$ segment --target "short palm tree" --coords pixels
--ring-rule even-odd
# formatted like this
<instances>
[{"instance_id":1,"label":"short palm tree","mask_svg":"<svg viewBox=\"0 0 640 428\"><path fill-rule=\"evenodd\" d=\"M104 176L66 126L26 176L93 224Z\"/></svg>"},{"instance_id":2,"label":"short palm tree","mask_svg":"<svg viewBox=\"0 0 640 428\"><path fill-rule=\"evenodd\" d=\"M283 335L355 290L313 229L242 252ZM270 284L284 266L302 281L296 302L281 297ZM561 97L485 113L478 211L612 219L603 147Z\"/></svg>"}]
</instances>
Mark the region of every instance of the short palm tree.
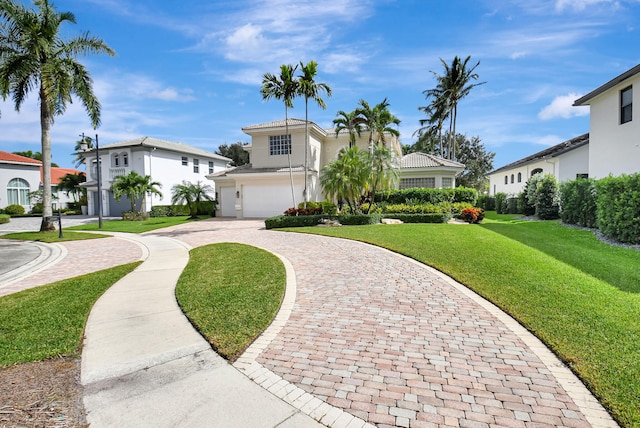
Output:
<instances>
[{"instance_id":1,"label":"short palm tree","mask_svg":"<svg viewBox=\"0 0 640 428\"><path fill-rule=\"evenodd\" d=\"M335 134L337 139L339 133L345 130L349 133L349 147L354 147L356 144L356 137L360 137L362 132L362 128L361 124L356 122L357 112L355 111L348 113L342 110L337 112L337 116L333 121L335 128Z\"/></svg>"},{"instance_id":2,"label":"short palm tree","mask_svg":"<svg viewBox=\"0 0 640 428\"><path fill-rule=\"evenodd\" d=\"M320 96L323 91L329 98L332 94L331 89L326 83L319 83L315 82L315 77L317 73L317 63L313 60L306 64L300 63L300 67L302 74L298 80L298 86L299 94L305 98L305 138L304 161L304 189L303 194L305 206L308 199L308 188L307 184L309 135L308 126L308 105L309 99L315 101L320 108L325 109L326 105L324 101Z\"/></svg>"},{"instance_id":3,"label":"short palm tree","mask_svg":"<svg viewBox=\"0 0 640 428\"><path fill-rule=\"evenodd\" d=\"M269 73L263 74L262 86L260 91L264 100L272 98L283 100L285 107L285 131L287 142L288 150L287 154L288 158L290 183L293 207L296 207L294 187L291 160L291 140L288 129L288 108L293 108L293 100L298 93L298 82L294 77L297 65L295 67L289 64L283 64L280 68L280 77Z\"/></svg>"},{"instance_id":4,"label":"short palm tree","mask_svg":"<svg viewBox=\"0 0 640 428\"><path fill-rule=\"evenodd\" d=\"M74 202L78 202L79 198L77 197L86 190L79 187L80 183L86 182L86 175L83 173L78 173L76 174L67 174L62 177L58 185L58 189L64 191L67 196L71 196Z\"/></svg>"},{"instance_id":5,"label":"short palm tree","mask_svg":"<svg viewBox=\"0 0 640 428\"><path fill-rule=\"evenodd\" d=\"M181 184L174 185L172 189L172 197L171 201L173 205L186 203L188 205L190 213L190 219L198 219L198 206L201 201L211 201L215 199L210 195L215 191L210 185L204 184L199 181L195 184L184 180Z\"/></svg>"},{"instance_id":6,"label":"short palm tree","mask_svg":"<svg viewBox=\"0 0 640 428\"><path fill-rule=\"evenodd\" d=\"M371 166L367 151L361 151L357 146L346 149L342 149L337 159L323 167L320 182L324 192L327 197L334 199L340 204L344 201L348 204L352 212L358 212L360 199L364 192L371 174Z\"/></svg>"},{"instance_id":7,"label":"short palm tree","mask_svg":"<svg viewBox=\"0 0 640 428\"><path fill-rule=\"evenodd\" d=\"M366 214L368 214L373 206L376 194L382 191L390 191L396 188L399 178L399 171L398 158L389 147L381 143L376 143L372 151L369 155L371 168L370 177L368 181L368 187L370 199L370 203Z\"/></svg>"},{"instance_id":8,"label":"short palm tree","mask_svg":"<svg viewBox=\"0 0 640 428\"><path fill-rule=\"evenodd\" d=\"M43 217L40 230L46 230L51 227L46 218L52 214L51 169L51 146L50 129L56 115L63 115L74 94L80 99L95 129L100 125L100 104L93 91L92 79L86 68L74 58L80 55L99 53L116 54L102 40L87 33L65 41L61 36L61 25L66 22L75 23L75 16L70 12L58 13L48 0L33 0L37 10L27 8L20 2L13 0L0 0L0 93L4 99L11 95L18 111L32 90L37 89L40 108L41 134L41 142L43 161Z\"/></svg>"},{"instance_id":9,"label":"short palm tree","mask_svg":"<svg viewBox=\"0 0 640 428\"><path fill-rule=\"evenodd\" d=\"M132 170L129 174L122 176L118 176L114 181L112 185L112 190L115 198L118 202L123 194L130 200L132 214L133 212L142 213L142 201L140 201L140 208L136 209L136 201L141 200L145 196L157 195L162 197L162 192L158 189L162 187L160 183L151 180L151 176L147 175L143 176Z\"/></svg>"}]
</instances>

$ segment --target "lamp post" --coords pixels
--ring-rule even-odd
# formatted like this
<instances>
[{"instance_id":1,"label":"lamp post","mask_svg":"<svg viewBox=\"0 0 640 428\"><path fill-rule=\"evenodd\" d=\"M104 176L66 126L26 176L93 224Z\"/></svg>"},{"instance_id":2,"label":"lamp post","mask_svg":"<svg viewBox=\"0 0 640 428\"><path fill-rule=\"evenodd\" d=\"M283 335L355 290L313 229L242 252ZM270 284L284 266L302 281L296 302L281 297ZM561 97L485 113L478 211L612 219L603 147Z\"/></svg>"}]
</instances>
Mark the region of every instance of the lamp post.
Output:
<instances>
[{"instance_id":1,"label":"lamp post","mask_svg":"<svg viewBox=\"0 0 640 428\"><path fill-rule=\"evenodd\" d=\"M98 212L98 225L99 229L102 229L103 225L102 210L102 200L101 177L101 162L100 157L99 146L98 133L95 136L96 151L97 173ZM88 140L94 140L90 137L85 137L85 133L82 133L81 136L82 137L81 150L85 151L89 148L85 141Z\"/></svg>"}]
</instances>

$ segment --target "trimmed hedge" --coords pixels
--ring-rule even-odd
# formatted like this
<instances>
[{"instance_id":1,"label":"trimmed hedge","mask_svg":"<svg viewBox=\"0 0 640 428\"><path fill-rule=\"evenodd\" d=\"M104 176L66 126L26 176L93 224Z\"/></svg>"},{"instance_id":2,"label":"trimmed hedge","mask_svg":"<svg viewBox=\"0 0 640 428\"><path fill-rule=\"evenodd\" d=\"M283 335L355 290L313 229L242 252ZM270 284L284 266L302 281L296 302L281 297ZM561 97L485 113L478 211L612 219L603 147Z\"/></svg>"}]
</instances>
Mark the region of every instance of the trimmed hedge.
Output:
<instances>
[{"instance_id":1,"label":"trimmed hedge","mask_svg":"<svg viewBox=\"0 0 640 428\"><path fill-rule=\"evenodd\" d=\"M25 213L25 208L21 205L16 204L12 204L4 208L4 213L13 216L17 216L24 215Z\"/></svg>"},{"instance_id":2,"label":"trimmed hedge","mask_svg":"<svg viewBox=\"0 0 640 428\"><path fill-rule=\"evenodd\" d=\"M392 204L404 204L410 201L431 204L436 204L444 202L465 202L475 206L478 196L477 190L469 188L459 187L457 188L436 189L428 188L416 188L397 190L376 194L375 202L386 202Z\"/></svg>"},{"instance_id":3,"label":"trimmed hedge","mask_svg":"<svg viewBox=\"0 0 640 428\"><path fill-rule=\"evenodd\" d=\"M279 215L281 216L276 216L265 219L265 225L266 229L282 228L287 227L296 227L313 226L317 225L322 218L326 218L328 216L318 215L296 216L291 216Z\"/></svg>"},{"instance_id":4,"label":"trimmed hedge","mask_svg":"<svg viewBox=\"0 0 640 428\"><path fill-rule=\"evenodd\" d=\"M595 182L597 211L597 226L606 237L622 242L635 244L640 243L640 172L632 175L623 175L616 177L610 176Z\"/></svg>"},{"instance_id":5,"label":"trimmed hedge","mask_svg":"<svg viewBox=\"0 0 640 428\"><path fill-rule=\"evenodd\" d=\"M162 217L181 216L190 215L189 207L186 205L157 205L152 207L151 211L149 213L150 217Z\"/></svg>"},{"instance_id":6,"label":"trimmed hedge","mask_svg":"<svg viewBox=\"0 0 640 428\"><path fill-rule=\"evenodd\" d=\"M575 224L585 227L591 228L595 228L597 224L597 211L595 181L592 179L585 179L583 178L570 181L560 184L560 194L561 218L564 223Z\"/></svg>"},{"instance_id":7,"label":"trimmed hedge","mask_svg":"<svg viewBox=\"0 0 640 428\"><path fill-rule=\"evenodd\" d=\"M477 201L476 206L485 210L486 211L494 211L496 208L496 201L495 197L487 195L480 195Z\"/></svg>"},{"instance_id":8,"label":"trimmed hedge","mask_svg":"<svg viewBox=\"0 0 640 428\"><path fill-rule=\"evenodd\" d=\"M10 223L10 217L11 219L10 215L6 214L0 214L0 224Z\"/></svg>"},{"instance_id":9,"label":"trimmed hedge","mask_svg":"<svg viewBox=\"0 0 640 428\"><path fill-rule=\"evenodd\" d=\"M383 218L398 219L405 223L446 223L451 217L449 213L427 213L417 214L395 213L390 213L388 214L383 214Z\"/></svg>"},{"instance_id":10,"label":"trimmed hedge","mask_svg":"<svg viewBox=\"0 0 640 428\"><path fill-rule=\"evenodd\" d=\"M343 225L364 225L377 224L381 222L382 214L354 214L339 216L336 219Z\"/></svg>"},{"instance_id":11,"label":"trimmed hedge","mask_svg":"<svg viewBox=\"0 0 640 428\"><path fill-rule=\"evenodd\" d=\"M506 193L500 192L495 194L495 209L498 215L499 214L506 214L507 212L507 197Z\"/></svg>"}]
</instances>

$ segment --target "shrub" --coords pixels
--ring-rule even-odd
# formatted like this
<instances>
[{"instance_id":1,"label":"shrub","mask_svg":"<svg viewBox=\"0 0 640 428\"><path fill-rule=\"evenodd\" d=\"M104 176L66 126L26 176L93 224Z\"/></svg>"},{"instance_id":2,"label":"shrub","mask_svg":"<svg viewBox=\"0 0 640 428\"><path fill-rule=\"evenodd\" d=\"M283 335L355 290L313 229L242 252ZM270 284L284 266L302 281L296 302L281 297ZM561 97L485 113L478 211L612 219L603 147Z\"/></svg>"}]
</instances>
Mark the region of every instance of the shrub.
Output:
<instances>
[{"instance_id":1,"label":"shrub","mask_svg":"<svg viewBox=\"0 0 640 428\"><path fill-rule=\"evenodd\" d=\"M354 214L342 215L337 217L338 221L343 225L362 225L377 224L381 222L382 214Z\"/></svg>"},{"instance_id":2,"label":"shrub","mask_svg":"<svg viewBox=\"0 0 640 428\"><path fill-rule=\"evenodd\" d=\"M522 212L518 207L518 197L508 197L506 200L506 212L504 213L511 214L517 214Z\"/></svg>"},{"instance_id":3,"label":"shrub","mask_svg":"<svg viewBox=\"0 0 640 428\"><path fill-rule=\"evenodd\" d=\"M213 200L206 200L202 201L199 201L197 205L197 215L204 215L215 216L215 213L217 205L217 201Z\"/></svg>"},{"instance_id":4,"label":"shrub","mask_svg":"<svg viewBox=\"0 0 640 428\"><path fill-rule=\"evenodd\" d=\"M322 218L326 218L326 216L320 215L298 216L291 216L279 215L281 216L276 216L265 219L265 225L266 229L280 228L287 227L296 227L313 226L317 225Z\"/></svg>"},{"instance_id":5,"label":"shrub","mask_svg":"<svg viewBox=\"0 0 640 428\"><path fill-rule=\"evenodd\" d=\"M181 216L190 215L189 207L186 205L154 205L149 213L149 217L162 217ZM211 214L209 212L205 214Z\"/></svg>"},{"instance_id":6,"label":"shrub","mask_svg":"<svg viewBox=\"0 0 640 428\"><path fill-rule=\"evenodd\" d=\"M542 220L550 220L559 218L559 197L557 181L552 174L545 174L537 184L536 199L536 215Z\"/></svg>"},{"instance_id":7,"label":"shrub","mask_svg":"<svg viewBox=\"0 0 640 428\"><path fill-rule=\"evenodd\" d=\"M502 214L506 213L507 207L506 201L507 197L506 193L500 192L495 195L495 207L496 211L498 214Z\"/></svg>"},{"instance_id":8,"label":"shrub","mask_svg":"<svg viewBox=\"0 0 640 428\"><path fill-rule=\"evenodd\" d=\"M632 175L622 175L618 177L609 177L595 181L597 212L597 223L600 230L605 236L621 242L634 243L640 243L640 172Z\"/></svg>"},{"instance_id":9,"label":"shrub","mask_svg":"<svg viewBox=\"0 0 640 428\"><path fill-rule=\"evenodd\" d=\"M478 198L477 203L476 205L486 211L492 211L496 209L496 200L494 196L484 195L480 195Z\"/></svg>"},{"instance_id":10,"label":"shrub","mask_svg":"<svg viewBox=\"0 0 640 428\"><path fill-rule=\"evenodd\" d=\"M40 201L32 206L31 213L34 214L42 214L43 212L43 205Z\"/></svg>"},{"instance_id":11,"label":"shrub","mask_svg":"<svg viewBox=\"0 0 640 428\"><path fill-rule=\"evenodd\" d=\"M122 215L123 220L132 221L145 221L149 219L149 214L136 212L126 211L128 212L123 212Z\"/></svg>"},{"instance_id":12,"label":"shrub","mask_svg":"<svg viewBox=\"0 0 640 428\"><path fill-rule=\"evenodd\" d=\"M11 204L13 205L8 205L4 210L5 214L7 214L11 216L15 216L24 215L25 213L25 208L21 205L15 204Z\"/></svg>"},{"instance_id":13,"label":"shrub","mask_svg":"<svg viewBox=\"0 0 640 428\"><path fill-rule=\"evenodd\" d=\"M413 214L401 213L383 214L383 218L391 218L400 220L405 223L444 223L448 221L451 217L449 213L439 212L441 213L425 213Z\"/></svg>"},{"instance_id":14,"label":"shrub","mask_svg":"<svg viewBox=\"0 0 640 428\"><path fill-rule=\"evenodd\" d=\"M290 208L286 210L283 214L286 216L303 216L318 215L322 214L322 208L318 206L316 207L308 207L306 208L301 207L297 208Z\"/></svg>"},{"instance_id":15,"label":"shrub","mask_svg":"<svg viewBox=\"0 0 640 428\"><path fill-rule=\"evenodd\" d=\"M484 210L481 208L472 207L468 207L463 210L460 214L460 218L468 223L472 224L476 224L481 222L484 218L485 214Z\"/></svg>"},{"instance_id":16,"label":"shrub","mask_svg":"<svg viewBox=\"0 0 640 428\"><path fill-rule=\"evenodd\" d=\"M6 214L0 214L0 224L10 223L10 215Z\"/></svg>"},{"instance_id":17,"label":"shrub","mask_svg":"<svg viewBox=\"0 0 640 428\"><path fill-rule=\"evenodd\" d=\"M580 179L569 181L561 184L560 189L560 203L561 211L560 213L562 221L569 224L577 224L586 227L592 228L596 227L597 213L595 185L595 181L591 179L580 178Z\"/></svg>"},{"instance_id":18,"label":"shrub","mask_svg":"<svg viewBox=\"0 0 640 428\"><path fill-rule=\"evenodd\" d=\"M478 196L478 192L474 189L459 187L457 188L436 189L428 188L416 188L396 190L379 194L376 194L375 202L386 202L392 204L399 204L408 203L410 200L415 202L431 204L436 204L444 202L466 202L472 205L476 204Z\"/></svg>"}]
</instances>

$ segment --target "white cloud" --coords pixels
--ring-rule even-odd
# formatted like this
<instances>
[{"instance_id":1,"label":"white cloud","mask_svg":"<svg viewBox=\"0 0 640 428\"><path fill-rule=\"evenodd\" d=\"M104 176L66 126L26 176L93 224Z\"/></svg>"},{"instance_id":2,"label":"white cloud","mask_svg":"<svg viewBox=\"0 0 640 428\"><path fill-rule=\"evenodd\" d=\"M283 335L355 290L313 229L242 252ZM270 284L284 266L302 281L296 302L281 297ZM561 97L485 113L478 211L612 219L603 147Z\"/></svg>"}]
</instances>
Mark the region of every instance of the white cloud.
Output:
<instances>
[{"instance_id":1,"label":"white cloud","mask_svg":"<svg viewBox=\"0 0 640 428\"><path fill-rule=\"evenodd\" d=\"M615 8L619 7L619 2L612 0L557 0L556 3L555 8L558 12L562 12L566 9L571 9L575 11L582 11L589 7L601 4L612 4Z\"/></svg>"},{"instance_id":2,"label":"white cloud","mask_svg":"<svg viewBox=\"0 0 640 428\"><path fill-rule=\"evenodd\" d=\"M555 97L551 103L543 108L538 114L538 118L542 120L549 120L557 118L562 118L566 119L579 116L584 116L589 114L589 107L574 107L573 105L574 101L583 95L572 93L569 94Z\"/></svg>"}]
</instances>

